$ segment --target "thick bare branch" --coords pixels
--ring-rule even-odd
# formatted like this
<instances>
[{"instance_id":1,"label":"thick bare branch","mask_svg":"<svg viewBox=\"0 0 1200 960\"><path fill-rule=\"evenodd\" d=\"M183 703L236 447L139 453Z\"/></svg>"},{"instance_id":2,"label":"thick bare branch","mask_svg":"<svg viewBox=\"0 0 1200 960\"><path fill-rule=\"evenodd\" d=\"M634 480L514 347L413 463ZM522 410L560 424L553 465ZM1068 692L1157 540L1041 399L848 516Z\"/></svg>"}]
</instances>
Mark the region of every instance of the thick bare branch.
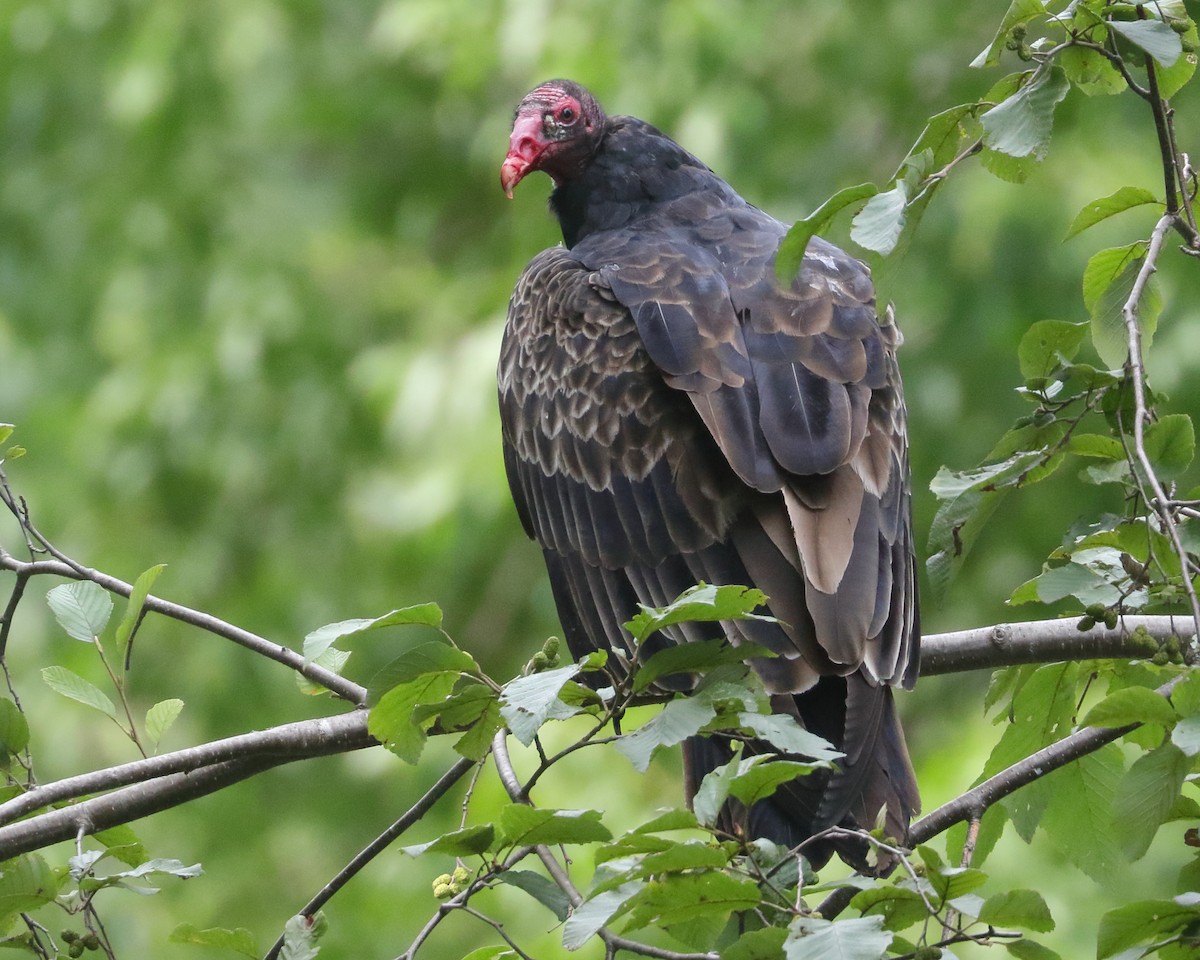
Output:
<instances>
[{"instance_id":1,"label":"thick bare branch","mask_svg":"<svg viewBox=\"0 0 1200 960\"><path fill-rule=\"evenodd\" d=\"M49 795L78 796L121 783L130 784L114 792L0 827L0 860L83 834L87 835L176 806L217 790L269 768L297 760L360 749L377 743L367 732L365 712L356 712L336 717L306 721L132 763L40 787L25 796L36 796L35 809L45 804Z\"/></svg>"}]
</instances>

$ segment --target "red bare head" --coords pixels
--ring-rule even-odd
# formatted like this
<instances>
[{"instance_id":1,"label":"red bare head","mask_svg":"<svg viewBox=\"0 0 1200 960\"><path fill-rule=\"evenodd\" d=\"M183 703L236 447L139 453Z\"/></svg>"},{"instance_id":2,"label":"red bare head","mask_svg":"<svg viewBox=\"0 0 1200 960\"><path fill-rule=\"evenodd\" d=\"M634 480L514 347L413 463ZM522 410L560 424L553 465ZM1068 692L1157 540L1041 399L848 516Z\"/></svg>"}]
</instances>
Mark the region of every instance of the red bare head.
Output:
<instances>
[{"instance_id":1,"label":"red bare head","mask_svg":"<svg viewBox=\"0 0 1200 960\"><path fill-rule=\"evenodd\" d=\"M541 84L525 96L517 108L511 133L509 150L501 169L501 186L511 200L514 187L529 173L538 170L547 172L557 184L580 171L602 138L606 118L602 109L591 93L577 83L567 80L552 80Z\"/></svg>"}]
</instances>

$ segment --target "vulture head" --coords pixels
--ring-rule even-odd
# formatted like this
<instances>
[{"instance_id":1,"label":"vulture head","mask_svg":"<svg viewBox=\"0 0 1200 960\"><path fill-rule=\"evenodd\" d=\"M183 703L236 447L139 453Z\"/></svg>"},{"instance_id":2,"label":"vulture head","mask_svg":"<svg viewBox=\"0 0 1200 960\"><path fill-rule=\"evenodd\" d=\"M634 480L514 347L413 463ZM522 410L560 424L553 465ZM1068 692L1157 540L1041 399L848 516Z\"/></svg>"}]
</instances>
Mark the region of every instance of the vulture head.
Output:
<instances>
[{"instance_id":1,"label":"vulture head","mask_svg":"<svg viewBox=\"0 0 1200 960\"><path fill-rule=\"evenodd\" d=\"M514 188L528 173L539 170L548 173L557 185L583 169L603 137L606 117L598 102L585 88L570 80L552 80L542 84L530 92L519 104L515 114L508 153L501 168L501 185L510 200Z\"/></svg>"}]
</instances>

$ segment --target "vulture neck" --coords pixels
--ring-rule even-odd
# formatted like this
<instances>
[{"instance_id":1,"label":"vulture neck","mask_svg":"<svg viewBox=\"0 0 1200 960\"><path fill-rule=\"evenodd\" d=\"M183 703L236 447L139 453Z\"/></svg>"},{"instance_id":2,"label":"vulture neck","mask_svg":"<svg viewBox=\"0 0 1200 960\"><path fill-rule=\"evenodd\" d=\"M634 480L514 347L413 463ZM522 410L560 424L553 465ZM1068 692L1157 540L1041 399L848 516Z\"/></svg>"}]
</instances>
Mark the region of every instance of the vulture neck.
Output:
<instances>
[{"instance_id":1,"label":"vulture neck","mask_svg":"<svg viewBox=\"0 0 1200 960\"><path fill-rule=\"evenodd\" d=\"M569 249L592 233L620 228L652 213L661 206L688 194L704 191L721 193L728 202L743 203L734 191L700 161L651 125L632 117L612 117L606 123L605 132L590 160L580 173L559 183L550 196L550 205L561 227L565 244Z\"/></svg>"}]
</instances>

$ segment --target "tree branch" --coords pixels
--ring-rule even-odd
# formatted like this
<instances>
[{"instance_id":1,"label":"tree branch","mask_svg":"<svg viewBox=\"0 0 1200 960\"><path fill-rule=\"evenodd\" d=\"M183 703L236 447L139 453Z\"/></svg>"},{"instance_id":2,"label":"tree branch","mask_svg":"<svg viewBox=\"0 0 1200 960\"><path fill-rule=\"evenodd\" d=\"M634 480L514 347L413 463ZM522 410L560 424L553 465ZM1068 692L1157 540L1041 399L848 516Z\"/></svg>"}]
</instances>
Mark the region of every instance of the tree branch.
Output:
<instances>
[{"instance_id":1,"label":"tree branch","mask_svg":"<svg viewBox=\"0 0 1200 960\"><path fill-rule=\"evenodd\" d=\"M1023 664L1099 658L1147 657L1156 652L1147 646L1144 636L1161 643L1174 637L1186 640L1194 634L1194 626L1189 618L1168 616L1125 616L1113 630L1099 624L1089 630L1079 631L1077 618L1038 621L1016 622L926 636L921 640L921 675L930 676ZM1133 633L1137 630L1144 631L1140 636Z\"/></svg>"},{"instance_id":2,"label":"tree branch","mask_svg":"<svg viewBox=\"0 0 1200 960\"><path fill-rule=\"evenodd\" d=\"M338 696L356 705L364 705L366 697L365 688L305 659L302 655L283 645L273 642L204 612L149 595L145 602L145 608L231 641L294 670ZM21 561L0 547L0 570L9 570L24 578L36 575L48 575L77 580L90 580L112 593L128 598L133 590L130 584L103 572L61 560Z\"/></svg>"},{"instance_id":3,"label":"tree branch","mask_svg":"<svg viewBox=\"0 0 1200 960\"><path fill-rule=\"evenodd\" d=\"M350 880L427 812L476 763L463 757L447 770L442 776L422 797L399 818L361 851L299 911L299 915L312 917ZM281 935L265 956L264 960L275 960L284 945L284 939Z\"/></svg>"},{"instance_id":4,"label":"tree branch","mask_svg":"<svg viewBox=\"0 0 1200 960\"><path fill-rule=\"evenodd\" d=\"M45 785L3 805L6 817L21 816L13 810L22 803L32 809L121 784L133 784L108 794L0 827L0 861L75 836L90 834L152 814L208 794L267 769L296 760L350 751L377 744L367 732L365 712L358 711L332 718L304 721L139 761Z\"/></svg>"}]
</instances>

